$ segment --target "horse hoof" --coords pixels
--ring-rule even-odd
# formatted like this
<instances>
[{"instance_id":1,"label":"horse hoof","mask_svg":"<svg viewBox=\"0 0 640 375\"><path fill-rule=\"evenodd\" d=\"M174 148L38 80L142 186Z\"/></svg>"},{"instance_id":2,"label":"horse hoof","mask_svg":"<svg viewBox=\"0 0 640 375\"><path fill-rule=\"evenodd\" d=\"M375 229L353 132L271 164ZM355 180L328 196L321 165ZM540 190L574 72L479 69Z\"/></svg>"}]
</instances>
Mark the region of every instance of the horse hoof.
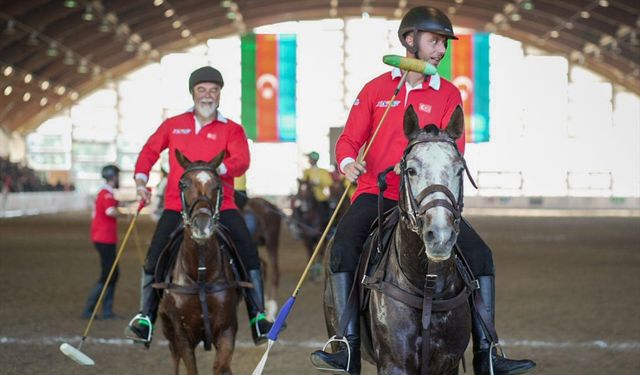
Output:
<instances>
[{"instance_id":1,"label":"horse hoof","mask_svg":"<svg viewBox=\"0 0 640 375\"><path fill-rule=\"evenodd\" d=\"M267 318L267 319L271 321L275 321L278 310L278 305L276 301L272 299L270 299L265 302L265 307Z\"/></svg>"}]
</instances>

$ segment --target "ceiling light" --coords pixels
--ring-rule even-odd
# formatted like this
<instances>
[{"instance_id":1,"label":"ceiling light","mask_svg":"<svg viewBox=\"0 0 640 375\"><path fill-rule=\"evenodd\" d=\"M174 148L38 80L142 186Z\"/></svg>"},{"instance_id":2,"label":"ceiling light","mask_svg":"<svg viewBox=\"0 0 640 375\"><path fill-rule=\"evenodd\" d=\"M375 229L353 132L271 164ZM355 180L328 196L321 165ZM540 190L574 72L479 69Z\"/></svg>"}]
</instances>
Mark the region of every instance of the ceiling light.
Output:
<instances>
[{"instance_id":1,"label":"ceiling light","mask_svg":"<svg viewBox=\"0 0 640 375\"><path fill-rule=\"evenodd\" d=\"M50 83L47 81L42 81L40 85L40 87L42 90L46 90L50 87Z\"/></svg>"},{"instance_id":2,"label":"ceiling light","mask_svg":"<svg viewBox=\"0 0 640 375\"><path fill-rule=\"evenodd\" d=\"M461 4L465 1L463 0L455 0L455 3L457 4ZM404 1L405 5L406 7L406 1Z\"/></svg>"},{"instance_id":3,"label":"ceiling light","mask_svg":"<svg viewBox=\"0 0 640 375\"><path fill-rule=\"evenodd\" d=\"M184 38L188 38L191 34L190 30L186 29L183 29L181 32L181 36Z\"/></svg>"},{"instance_id":4,"label":"ceiling light","mask_svg":"<svg viewBox=\"0 0 640 375\"><path fill-rule=\"evenodd\" d=\"M63 86L58 86L55 91L56 91L56 94L60 95L64 95L65 91L66 93L66 88Z\"/></svg>"},{"instance_id":5,"label":"ceiling light","mask_svg":"<svg viewBox=\"0 0 640 375\"><path fill-rule=\"evenodd\" d=\"M36 32L32 32L30 35L28 40L27 41L27 45L32 46L37 46L39 43L38 37L38 33Z\"/></svg>"},{"instance_id":6,"label":"ceiling light","mask_svg":"<svg viewBox=\"0 0 640 375\"><path fill-rule=\"evenodd\" d=\"M167 19L168 18L172 17L175 13L176 12L172 9L167 9L166 11L165 9L164 15Z\"/></svg>"},{"instance_id":7,"label":"ceiling light","mask_svg":"<svg viewBox=\"0 0 640 375\"><path fill-rule=\"evenodd\" d=\"M69 51L67 51L63 60L63 64L67 65L71 65L75 64L75 60L71 52Z\"/></svg>"},{"instance_id":8,"label":"ceiling light","mask_svg":"<svg viewBox=\"0 0 640 375\"><path fill-rule=\"evenodd\" d=\"M529 0L525 1L521 4L521 6L522 8L528 11L530 11L534 9L534 5L532 1L527 1Z\"/></svg>"},{"instance_id":9,"label":"ceiling light","mask_svg":"<svg viewBox=\"0 0 640 375\"><path fill-rule=\"evenodd\" d=\"M64 4L64 7L69 8L74 8L78 5L77 2L78 1L70 0L65 0L63 4Z\"/></svg>"},{"instance_id":10,"label":"ceiling light","mask_svg":"<svg viewBox=\"0 0 640 375\"><path fill-rule=\"evenodd\" d=\"M449 6L448 9L448 13L453 14L457 13L456 12L456 8L453 6Z\"/></svg>"},{"instance_id":11,"label":"ceiling light","mask_svg":"<svg viewBox=\"0 0 640 375\"><path fill-rule=\"evenodd\" d=\"M395 18L399 18L402 16L403 10L401 8L397 8L394 10L394 14L393 14ZM331 9L332 11L335 9Z\"/></svg>"},{"instance_id":12,"label":"ceiling light","mask_svg":"<svg viewBox=\"0 0 640 375\"><path fill-rule=\"evenodd\" d=\"M231 11L229 11L228 13L227 11L226 18L227 18L231 20L233 20L237 17L236 16L235 12Z\"/></svg>"},{"instance_id":13,"label":"ceiling light","mask_svg":"<svg viewBox=\"0 0 640 375\"><path fill-rule=\"evenodd\" d=\"M159 6L163 4L164 2L164 0L154 0L153 2L154 6Z\"/></svg>"},{"instance_id":14,"label":"ceiling light","mask_svg":"<svg viewBox=\"0 0 640 375\"><path fill-rule=\"evenodd\" d=\"M12 66L7 66L3 71L4 76L8 76L12 74L13 70L14 70Z\"/></svg>"},{"instance_id":15,"label":"ceiling light","mask_svg":"<svg viewBox=\"0 0 640 375\"><path fill-rule=\"evenodd\" d=\"M108 21L105 19L103 19L99 27L98 28L99 31L105 33L110 31L110 27Z\"/></svg>"},{"instance_id":16,"label":"ceiling light","mask_svg":"<svg viewBox=\"0 0 640 375\"><path fill-rule=\"evenodd\" d=\"M23 95L22 99L24 102L28 102L31 98L31 94L28 92L27 92Z\"/></svg>"},{"instance_id":17,"label":"ceiling light","mask_svg":"<svg viewBox=\"0 0 640 375\"><path fill-rule=\"evenodd\" d=\"M6 28L4 32L7 35L14 35L16 32L15 25L15 21L11 19L10 18L7 22L7 24Z\"/></svg>"},{"instance_id":18,"label":"ceiling light","mask_svg":"<svg viewBox=\"0 0 640 375\"><path fill-rule=\"evenodd\" d=\"M330 16L332 17L336 17L337 15L337 9L335 8L331 8L329 12ZM399 15L397 16L395 17L398 17L399 19L400 15ZM399 12L402 13L402 11ZM395 15L395 13L393 14Z\"/></svg>"},{"instance_id":19,"label":"ceiling light","mask_svg":"<svg viewBox=\"0 0 640 375\"><path fill-rule=\"evenodd\" d=\"M81 17L84 21L90 21L94 20L95 17L93 13L93 9L92 9L91 5L87 5L84 12Z\"/></svg>"},{"instance_id":20,"label":"ceiling light","mask_svg":"<svg viewBox=\"0 0 640 375\"><path fill-rule=\"evenodd\" d=\"M47 105L48 101L47 97L43 97L42 99L41 97L39 104L40 102L40 106L44 106L43 107Z\"/></svg>"},{"instance_id":21,"label":"ceiling light","mask_svg":"<svg viewBox=\"0 0 640 375\"><path fill-rule=\"evenodd\" d=\"M221 2L221 6L225 8L229 8L231 4L231 1L229 0L225 0Z\"/></svg>"},{"instance_id":22,"label":"ceiling light","mask_svg":"<svg viewBox=\"0 0 640 375\"><path fill-rule=\"evenodd\" d=\"M557 30L553 30L550 32L550 36L554 39L559 37L559 32Z\"/></svg>"},{"instance_id":23,"label":"ceiling light","mask_svg":"<svg viewBox=\"0 0 640 375\"><path fill-rule=\"evenodd\" d=\"M584 10L580 12L580 16L585 19L591 18L590 17L590 13L587 11Z\"/></svg>"},{"instance_id":24,"label":"ceiling light","mask_svg":"<svg viewBox=\"0 0 640 375\"><path fill-rule=\"evenodd\" d=\"M136 49L135 45L129 41L125 44L124 49L127 52L134 52Z\"/></svg>"},{"instance_id":25,"label":"ceiling light","mask_svg":"<svg viewBox=\"0 0 640 375\"><path fill-rule=\"evenodd\" d=\"M32 74L28 73L24 76L24 82L27 84L31 82L33 78Z\"/></svg>"},{"instance_id":26,"label":"ceiling light","mask_svg":"<svg viewBox=\"0 0 640 375\"><path fill-rule=\"evenodd\" d=\"M338 0L332 0L330 1L330 5L333 9L334 8L338 6ZM406 4L406 0L400 0L402 1L400 2L405 1Z\"/></svg>"},{"instance_id":27,"label":"ceiling light","mask_svg":"<svg viewBox=\"0 0 640 375\"><path fill-rule=\"evenodd\" d=\"M574 26L572 22L568 22L565 24L565 28L569 29L570 30L574 28Z\"/></svg>"},{"instance_id":28,"label":"ceiling light","mask_svg":"<svg viewBox=\"0 0 640 375\"><path fill-rule=\"evenodd\" d=\"M76 100L79 98L79 94L75 91L70 94L70 96L71 100L75 101Z\"/></svg>"},{"instance_id":29,"label":"ceiling light","mask_svg":"<svg viewBox=\"0 0 640 375\"><path fill-rule=\"evenodd\" d=\"M606 0L601 0L597 3L602 7L607 7L609 6L609 2Z\"/></svg>"},{"instance_id":30,"label":"ceiling light","mask_svg":"<svg viewBox=\"0 0 640 375\"><path fill-rule=\"evenodd\" d=\"M175 29L177 29L181 27L182 26L182 22L180 20L176 20L172 23L172 27Z\"/></svg>"},{"instance_id":31,"label":"ceiling light","mask_svg":"<svg viewBox=\"0 0 640 375\"><path fill-rule=\"evenodd\" d=\"M514 13L510 15L510 19L515 22L516 22L520 21L522 17L521 16L519 13Z\"/></svg>"},{"instance_id":32,"label":"ceiling light","mask_svg":"<svg viewBox=\"0 0 640 375\"><path fill-rule=\"evenodd\" d=\"M77 69L77 72L81 74L87 74L89 70L86 61L81 61Z\"/></svg>"},{"instance_id":33,"label":"ceiling light","mask_svg":"<svg viewBox=\"0 0 640 375\"><path fill-rule=\"evenodd\" d=\"M11 94L13 90L12 86L8 85L10 86L5 87L4 91L4 95L7 96Z\"/></svg>"},{"instance_id":34,"label":"ceiling light","mask_svg":"<svg viewBox=\"0 0 640 375\"><path fill-rule=\"evenodd\" d=\"M55 57L59 55L59 52L57 48L57 44L55 42L51 42L47 50L46 51L46 55L50 57Z\"/></svg>"}]
</instances>

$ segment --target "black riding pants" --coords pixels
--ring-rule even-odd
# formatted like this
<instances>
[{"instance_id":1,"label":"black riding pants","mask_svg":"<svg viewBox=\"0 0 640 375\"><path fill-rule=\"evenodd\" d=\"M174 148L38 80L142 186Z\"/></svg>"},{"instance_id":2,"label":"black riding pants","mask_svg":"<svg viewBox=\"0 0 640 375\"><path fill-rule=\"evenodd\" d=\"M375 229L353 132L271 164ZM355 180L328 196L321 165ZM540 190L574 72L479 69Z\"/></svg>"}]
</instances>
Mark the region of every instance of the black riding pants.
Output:
<instances>
[{"instance_id":1,"label":"black riding pants","mask_svg":"<svg viewBox=\"0 0 640 375\"><path fill-rule=\"evenodd\" d=\"M370 227L377 217L377 196L372 194L362 194L352 204L338 225L331 250L330 265L331 272L356 272L357 266L364 243L368 235ZM475 276L490 276L495 274L491 250L467 221L462 220L457 242L469 264L471 269ZM384 204L385 211L396 206L396 201L385 199Z\"/></svg>"},{"instance_id":2,"label":"black riding pants","mask_svg":"<svg viewBox=\"0 0 640 375\"><path fill-rule=\"evenodd\" d=\"M94 245L98 253L100 258L101 272L98 283L105 284L107 279L116 257L116 244L108 244L104 243L94 242ZM118 279L119 275L119 269L117 265L110 281L109 285L115 285Z\"/></svg>"},{"instance_id":3,"label":"black riding pants","mask_svg":"<svg viewBox=\"0 0 640 375\"><path fill-rule=\"evenodd\" d=\"M231 237L247 270L259 269L260 266L257 249L252 240L243 218L236 209L220 211L220 223L228 229ZM170 210L164 210L159 220L152 238L151 244L148 250L144 268L146 273L150 274L154 274L159 257L163 249L167 244L171 234L178 226L182 219L179 212Z\"/></svg>"}]
</instances>

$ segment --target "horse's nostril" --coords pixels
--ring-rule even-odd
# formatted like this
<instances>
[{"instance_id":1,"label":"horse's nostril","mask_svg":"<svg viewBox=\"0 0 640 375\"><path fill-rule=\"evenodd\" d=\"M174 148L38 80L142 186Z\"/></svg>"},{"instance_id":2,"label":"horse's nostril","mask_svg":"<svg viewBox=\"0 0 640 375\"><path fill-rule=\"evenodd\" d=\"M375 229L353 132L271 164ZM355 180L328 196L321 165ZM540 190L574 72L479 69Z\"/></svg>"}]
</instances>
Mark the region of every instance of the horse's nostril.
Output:
<instances>
[{"instance_id":1,"label":"horse's nostril","mask_svg":"<svg viewBox=\"0 0 640 375\"><path fill-rule=\"evenodd\" d=\"M426 236L427 241L433 241L435 238L434 232L433 231L429 231Z\"/></svg>"}]
</instances>

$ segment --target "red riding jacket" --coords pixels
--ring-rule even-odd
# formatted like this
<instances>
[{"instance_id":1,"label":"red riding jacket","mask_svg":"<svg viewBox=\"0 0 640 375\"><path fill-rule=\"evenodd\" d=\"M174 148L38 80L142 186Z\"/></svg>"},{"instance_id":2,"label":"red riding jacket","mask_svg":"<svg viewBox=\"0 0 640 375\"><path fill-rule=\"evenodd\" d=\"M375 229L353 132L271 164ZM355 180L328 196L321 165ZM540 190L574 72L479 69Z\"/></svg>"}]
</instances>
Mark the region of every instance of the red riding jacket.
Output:
<instances>
[{"instance_id":1,"label":"red riding jacket","mask_svg":"<svg viewBox=\"0 0 640 375\"><path fill-rule=\"evenodd\" d=\"M163 150L169 147L169 159L170 169L168 177L165 198L165 209L177 211L181 211L182 207L178 182L184 170L179 164L175 156L175 149L179 149L190 161L210 161L222 151L226 152L225 158L218 170L221 176L223 185L223 199L221 207L221 211L237 208L234 201L233 178L243 175L249 167L250 157L247 139L242 126L224 117L219 113L217 118L209 124L204 124L196 135L195 117L193 112L188 112L166 119L148 140L139 155L135 167L135 174L136 178L148 179L149 172Z\"/></svg>"},{"instance_id":2,"label":"red riding jacket","mask_svg":"<svg viewBox=\"0 0 640 375\"><path fill-rule=\"evenodd\" d=\"M116 244L117 242L117 218L107 215L107 212L114 209L117 209L118 201L114 198L113 189L108 185L103 185L96 198L91 226L91 239L93 243Z\"/></svg>"},{"instance_id":3,"label":"red riding jacket","mask_svg":"<svg viewBox=\"0 0 640 375\"><path fill-rule=\"evenodd\" d=\"M446 127L455 107L462 104L460 92L453 84L437 75L426 78L421 85L408 90L408 83L399 91L365 159L367 172L358 178L356 191L352 198L352 202L362 193L378 194L377 175L388 167L398 163L408 143L403 131L403 121L405 109L412 104L422 127L433 123L441 129ZM357 159L358 153L373 134L401 77L401 71L396 68L391 71L378 76L366 84L354 102L344 129L336 144L336 158L341 171L346 164ZM387 176L388 188L383 195L389 199L398 200L400 184L399 176L390 172ZM456 141L460 152L464 154L465 139L464 135Z\"/></svg>"}]
</instances>

